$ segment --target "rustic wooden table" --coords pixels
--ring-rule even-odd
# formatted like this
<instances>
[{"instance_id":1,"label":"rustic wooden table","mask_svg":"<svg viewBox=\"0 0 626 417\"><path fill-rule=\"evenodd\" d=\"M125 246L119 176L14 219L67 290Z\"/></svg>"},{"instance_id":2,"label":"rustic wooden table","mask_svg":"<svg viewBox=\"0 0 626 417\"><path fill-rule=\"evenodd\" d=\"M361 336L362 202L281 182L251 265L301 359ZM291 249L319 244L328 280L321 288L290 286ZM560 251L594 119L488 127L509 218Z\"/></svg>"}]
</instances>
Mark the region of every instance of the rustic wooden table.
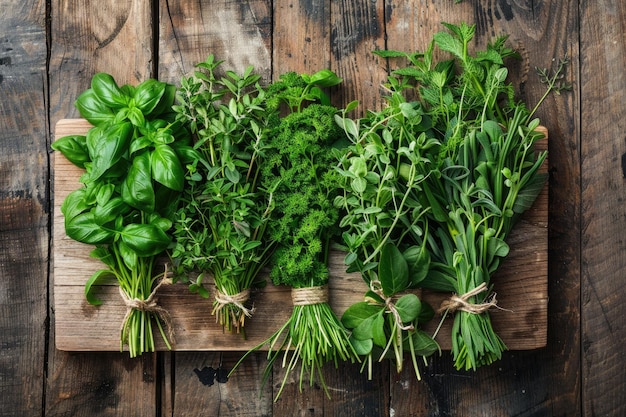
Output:
<instances>
[{"instance_id":1,"label":"rustic wooden table","mask_svg":"<svg viewBox=\"0 0 626 417\"><path fill-rule=\"evenodd\" d=\"M0 0L0 416L442 416L626 416L626 384L624 339L626 247L622 234L626 227L624 156L626 152L624 106L626 99L626 5L622 2L570 1L516 2L501 0L430 1L426 0L273 1L103 0L98 2L58 0ZM499 363L473 372L455 372L448 354L432 359L420 383L408 369L399 375L386 364L376 368L372 382L366 380L355 364L325 370L332 400L314 385L299 393L295 379L276 403L271 394L284 374L278 365L266 386L260 385L266 361L263 354L253 355L229 382L203 386L194 369L229 367L241 356L236 352L160 352L133 359L119 352L68 352L55 349L55 316L52 267L52 171L50 145L57 120L79 116L72 103L97 71L111 72L121 83L135 84L151 76L174 83L211 52L237 69L252 64L268 79L287 70L311 72L328 66L345 79L343 90L332 98L341 105L357 98L367 108L381 106L379 86L386 76L386 64L369 53L376 49L422 50L443 21L477 23L477 41L482 44L505 32L524 58L511 79L525 101L535 103L544 91L532 67L548 67L565 54L572 59L567 76L574 90L549 99L537 113L550 133L549 306L547 347L541 349L507 352Z\"/></svg>"}]
</instances>

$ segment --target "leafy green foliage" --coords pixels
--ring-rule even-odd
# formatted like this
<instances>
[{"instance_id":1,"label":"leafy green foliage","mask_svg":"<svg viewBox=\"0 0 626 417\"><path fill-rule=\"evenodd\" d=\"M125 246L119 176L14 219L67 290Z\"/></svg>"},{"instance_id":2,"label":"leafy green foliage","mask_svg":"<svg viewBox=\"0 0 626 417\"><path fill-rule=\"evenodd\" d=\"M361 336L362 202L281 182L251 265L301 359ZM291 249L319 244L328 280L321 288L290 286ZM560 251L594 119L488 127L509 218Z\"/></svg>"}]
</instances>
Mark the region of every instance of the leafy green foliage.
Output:
<instances>
[{"instance_id":1,"label":"leafy green foliage","mask_svg":"<svg viewBox=\"0 0 626 417\"><path fill-rule=\"evenodd\" d=\"M484 284L489 285L491 275L499 265L501 258L508 254L507 236L521 213L530 207L545 182L545 176L538 173L547 153L536 154L533 149L541 134L534 132L540 121L531 118L534 112L515 100L513 88L506 81L508 73L504 60L517 55L506 46L506 37L499 37L484 50L471 55L469 46L474 37L474 26L465 24L455 25L443 23L447 30L435 34L429 48L423 53L384 52L382 56L407 59L409 65L394 71L387 84L392 96L417 94L415 108L419 117L431 121L426 133L433 145L425 161L418 164L415 170L423 179L420 184L421 196L415 198L423 205L427 220L424 234L414 233L410 236L421 247L427 247L431 259L429 272L419 284L424 287L465 294ZM473 369L499 359L505 346L494 332L487 312L479 313L456 311L452 337L453 355L458 369ZM558 89L562 65L553 76L543 72L548 88L547 94ZM448 53L451 59L435 63L433 59L435 48ZM475 304L484 303L490 294L482 293L470 298L469 302Z\"/></svg>"},{"instance_id":2,"label":"leafy green foliage","mask_svg":"<svg viewBox=\"0 0 626 417\"><path fill-rule=\"evenodd\" d=\"M260 76L254 73L251 66L241 75L227 69L221 78L217 73L222 62L210 55L205 62L198 64L194 75L183 79L176 106L177 120L189 125L195 140L194 147L199 157L186 165L184 192L174 226L175 243L171 254L178 276L189 281L190 290L208 297L208 292L201 281L208 275L212 275L218 291L228 297L237 296L251 287L273 251L273 239L265 233L274 205L271 189L261 188L259 181L259 167L264 163L269 133L278 120L278 109L268 104L265 91L258 83ZM243 329L246 316L251 314L250 308L239 302L223 302L223 296L216 296L213 311L218 322L230 331ZM191 273L199 274L196 279L189 278Z\"/></svg>"},{"instance_id":3,"label":"leafy green foliage","mask_svg":"<svg viewBox=\"0 0 626 417\"><path fill-rule=\"evenodd\" d=\"M273 131L271 145L267 151L261 174L265 187L274 190L274 209L273 220L269 227L271 239L279 243L272 260L271 277L276 284L285 284L296 288L323 285L328 280L327 259L330 240L337 232L338 209L334 207L332 202L339 189L339 177L333 168L335 161L333 152L342 132L334 122L334 115L337 111L334 107L313 104L300 111L283 117L279 126Z\"/></svg>"},{"instance_id":4,"label":"leafy green foliage","mask_svg":"<svg viewBox=\"0 0 626 417\"><path fill-rule=\"evenodd\" d=\"M379 112L369 111L366 117L356 121L347 117L347 113L356 107L356 103L350 104L336 120L346 133L351 142L348 152L341 156L337 170L342 179L342 193L335 198L334 203L343 213L340 223L343 243L347 251L345 261L348 272L360 272L369 289L365 295L367 302L358 304L354 308L377 312L370 317L375 320L377 331L372 335L362 333L344 320L346 327L353 329L351 340L356 349L371 363L374 355L394 358L398 372L403 368L405 348L409 350L416 374L420 378L416 357L429 355L437 349L437 345L419 329L419 314L402 316L397 305L399 294L419 286L429 270L430 256L423 243L419 243L426 232L426 208L421 184L426 180L423 172L440 142L428 136L432 129L432 119L424 115L420 102L409 102L397 91L387 98L387 106ZM400 306L407 302L415 312L432 310L418 299L403 297ZM427 347L419 351L407 341L415 342L414 338L424 339L418 345Z\"/></svg>"},{"instance_id":5,"label":"leafy green foliage","mask_svg":"<svg viewBox=\"0 0 626 417\"><path fill-rule=\"evenodd\" d=\"M154 259L169 246L172 209L176 204L182 187L183 175L182 167L191 151L190 138L185 128L172 117L171 108L173 104L175 86L149 79L135 87L127 85L119 87L111 75L99 72L92 79L91 88L82 93L75 103L81 115L94 125L85 136L75 135L61 138L52 145L53 149L62 153L74 164L86 170L80 179L83 186L69 194L62 204L66 233L72 239L97 246L92 255L108 267L97 272L87 281L85 289L87 300L95 305L101 303L91 292L94 285L108 277L115 277L128 298L146 300L160 276L153 274ZM121 336L121 348L127 342L131 357L154 350L151 319L155 317L163 339L169 344L161 324L153 312L133 309L124 324Z\"/></svg>"},{"instance_id":6,"label":"leafy green foliage","mask_svg":"<svg viewBox=\"0 0 626 417\"><path fill-rule=\"evenodd\" d=\"M332 238L337 234L338 210L332 203L339 190L339 174L333 169L336 162L335 152L341 152L340 140L343 134L333 119L338 109L319 102L325 97L320 88L334 86L342 80L329 70L323 70L312 75L288 73L267 88L269 100L276 109L287 103L289 113L280 119L279 124L272 130L261 169L260 178L264 188L272 191L273 203L272 219L266 232L277 246L269 264L271 268L270 276L275 284L288 285L295 289L322 286L328 282L328 254ZM265 372L266 379L274 363L284 348L283 366L287 369L276 399L280 396L289 375L297 364L301 362L300 386L307 372L312 384L316 376L328 395L321 368L327 362L359 360L349 340L347 332L326 301L320 300L304 305L295 305L291 317L263 344L270 344L269 363Z\"/></svg>"}]
</instances>

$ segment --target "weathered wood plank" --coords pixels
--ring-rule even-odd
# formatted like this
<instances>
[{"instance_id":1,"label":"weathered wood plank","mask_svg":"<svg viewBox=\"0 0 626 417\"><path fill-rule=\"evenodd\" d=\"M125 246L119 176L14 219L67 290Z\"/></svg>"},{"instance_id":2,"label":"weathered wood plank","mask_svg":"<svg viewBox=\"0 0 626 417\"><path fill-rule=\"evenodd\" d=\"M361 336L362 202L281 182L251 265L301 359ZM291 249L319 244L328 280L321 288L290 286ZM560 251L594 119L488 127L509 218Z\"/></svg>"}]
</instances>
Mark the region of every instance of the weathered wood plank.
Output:
<instances>
[{"instance_id":1,"label":"weathered wood plank","mask_svg":"<svg viewBox=\"0 0 626 417\"><path fill-rule=\"evenodd\" d=\"M46 84L46 28L45 1L29 0L21 2L2 3L0 15L0 176L0 393L0 416L40 416L44 393L41 379L45 377L48 270L48 216L49 210L47 176L47 121L45 104Z\"/></svg>"},{"instance_id":2,"label":"weathered wood plank","mask_svg":"<svg viewBox=\"0 0 626 417\"><path fill-rule=\"evenodd\" d=\"M626 339L624 292L624 278L626 274L626 247L623 236L626 229L626 207L624 203L626 192L626 121L624 114L626 99L626 6L624 2L603 3L584 0L581 4L581 75L580 94L586 105L581 106L581 146L582 172L581 177L582 199L582 303L582 341L584 360L582 364L582 396L585 400L583 412L587 415L626 415L626 403L623 398L626 391L626 374L623 368L625 355L623 344Z\"/></svg>"},{"instance_id":3,"label":"weathered wood plank","mask_svg":"<svg viewBox=\"0 0 626 417\"><path fill-rule=\"evenodd\" d=\"M355 113L363 115L367 109L380 109L383 104L383 96L382 83L386 80L387 74L385 62L373 54L371 51L385 49L384 17L385 13L384 2L342 0L333 3L331 19L332 25L332 61L331 65L344 80L334 99L337 106L343 107L353 100L359 100L360 106Z\"/></svg>"},{"instance_id":4,"label":"weathered wood plank","mask_svg":"<svg viewBox=\"0 0 626 417\"><path fill-rule=\"evenodd\" d=\"M89 87L91 78L97 71L111 73L119 84L137 84L153 75L153 59L151 2L146 0L79 2L55 0L50 3L51 17L50 86L50 114L52 126L61 118L78 115L73 104L79 94ZM90 353L72 354L54 349L54 335L57 330L54 325L55 309L51 309L52 322L50 333L50 345L45 412L50 415L97 416L141 415L156 415L157 404L156 363L157 354L149 354L137 360L128 359L128 353ZM92 334L95 329L84 329L86 335Z\"/></svg>"},{"instance_id":5,"label":"weathered wood plank","mask_svg":"<svg viewBox=\"0 0 626 417\"><path fill-rule=\"evenodd\" d=\"M223 60L222 68L236 71L242 73L250 64L266 81L271 77L271 7L268 0L253 0L237 2L225 0L206 2L183 0L159 1L159 38L158 79L179 85L181 76L191 74L195 64L205 61L209 54L214 54L217 60Z\"/></svg>"},{"instance_id":6,"label":"weathered wood plank","mask_svg":"<svg viewBox=\"0 0 626 417\"><path fill-rule=\"evenodd\" d=\"M572 180L580 174L577 150L579 145L575 116L578 109L570 93L550 97L537 114L550 132L550 159L549 272L548 291L550 295L547 349L533 351L505 352L502 360L489 367L484 367L475 372L459 372L454 369L449 353L430 359L421 383L416 382L411 369L404 370L392 386L391 407L414 416L443 415L481 415L498 416L521 415L580 415L580 394L578 388L580 350L577 315L581 312L578 305L580 249L577 236L580 232L579 213L580 191ZM572 67L576 68L577 46L577 19L575 2L547 2L524 4L496 1L452 3L448 2L435 3L428 1L394 1L388 2L387 40L390 49L423 51L435 32L442 30L441 21L456 23L463 21L477 24L476 38L478 45L484 45L496 35L509 34L509 45L521 51L523 62L511 62L510 78L523 101L534 104L545 91L532 71L534 65L549 66L553 57L558 58L566 53L575 59ZM572 80L573 70L567 77Z\"/></svg>"},{"instance_id":7,"label":"weathered wood plank","mask_svg":"<svg viewBox=\"0 0 626 417\"><path fill-rule=\"evenodd\" d=\"M298 73L312 73L331 67L331 12L331 0L294 1L288 0L278 0L273 2L273 39L272 62L272 74L275 79L281 74L290 71L294 71Z\"/></svg>"}]
</instances>

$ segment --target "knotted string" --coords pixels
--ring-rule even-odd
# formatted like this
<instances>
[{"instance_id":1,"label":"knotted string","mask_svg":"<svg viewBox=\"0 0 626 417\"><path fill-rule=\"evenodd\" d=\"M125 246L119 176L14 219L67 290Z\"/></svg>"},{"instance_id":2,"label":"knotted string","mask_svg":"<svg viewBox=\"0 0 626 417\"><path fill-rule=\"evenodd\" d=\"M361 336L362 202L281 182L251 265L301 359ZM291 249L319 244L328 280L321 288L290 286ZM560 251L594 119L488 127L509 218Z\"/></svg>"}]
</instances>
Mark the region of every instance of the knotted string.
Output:
<instances>
[{"instance_id":1,"label":"knotted string","mask_svg":"<svg viewBox=\"0 0 626 417\"><path fill-rule=\"evenodd\" d=\"M170 315L166 309L157 304L158 299L156 295L157 292L162 285L168 285L172 284L172 281L167 270L167 263L166 265L162 277L146 299L132 298L121 287L118 287L120 294L127 308L122 324L122 329L124 328L131 315L133 310L141 311L158 315L158 319L162 321L167 331L169 341L173 343L174 337L174 333Z\"/></svg>"},{"instance_id":2,"label":"knotted string","mask_svg":"<svg viewBox=\"0 0 626 417\"><path fill-rule=\"evenodd\" d=\"M250 297L250 289L245 289L237 294L231 295L225 293L216 288L216 291L214 299L216 304L213 310L213 314L220 312L226 305L233 305L240 309L246 317L251 317L254 312L254 307L250 308L245 307L244 303L248 301Z\"/></svg>"},{"instance_id":3,"label":"knotted string","mask_svg":"<svg viewBox=\"0 0 626 417\"><path fill-rule=\"evenodd\" d=\"M452 312L459 311L464 311L473 314L479 314L488 310L492 307L498 307L496 298L494 293L490 296L488 301L483 303L478 303L476 304L468 302L469 298L479 294L487 290L488 289L487 284L483 281L479 286L468 292L462 295L453 294L450 298L443 301L438 309L438 313L440 314L446 311Z\"/></svg>"},{"instance_id":4,"label":"knotted string","mask_svg":"<svg viewBox=\"0 0 626 417\"><path fill-rule=\"evenodd\" d=\"M322 286L309 287L297 288L292 288L291 291L292 302L294 306L299 306L326 303L328 302L328 288L327 284Z\"/></svg>"},{"instance_id":5,"label":"knotted string","mask_svg":"<svg viewBox=\"0 0 626 417\"><path fill-rule=\"evenodd\" d=\"M378 280L371 280L370 283L370 290L376 294L382 299L384 300L386 311L392 314L399 330L409 331L410 330L414 330L414 326L412 324L404 325L399 313L395 305L394 300L392 296L386 297L382 289L382 283Z\"/></svg>"}]
</instances>

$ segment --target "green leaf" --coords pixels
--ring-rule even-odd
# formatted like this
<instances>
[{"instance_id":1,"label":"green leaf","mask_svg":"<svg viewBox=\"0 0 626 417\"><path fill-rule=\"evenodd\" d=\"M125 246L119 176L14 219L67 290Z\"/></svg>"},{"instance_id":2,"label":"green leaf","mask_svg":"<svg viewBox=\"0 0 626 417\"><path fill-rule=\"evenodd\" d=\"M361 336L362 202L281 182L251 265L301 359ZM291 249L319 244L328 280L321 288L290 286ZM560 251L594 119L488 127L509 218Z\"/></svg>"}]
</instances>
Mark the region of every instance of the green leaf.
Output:
<instances>
[{"instance_id":1,"label":"green leaf","mask_svg":"<svg viewBox=\"0 0 626 417\"><path fill-rule=\"evenodd\" d=\"M65 218L66 224L67 221L88 210L91 206L87 203L86 198L88 191L85 187L74 190L70 193L64 200L61 205L61 211Z\"/></svg>"},{"instance_id":2,"label":"green leaf","mask_svg":"<svg viewBox=\"0 0 626 417\"><path fill-rule=\"evenodd\" d=\"M162 95L156 106L153 108L151 112L144 114L153 118L165 113L171 112L176 98L177 87L173 84L165 83L164 86L164 90Z\"/></svg>"},{"instance_id":3,"label":"green leaf","mask_svg":"<svg viewBox=\"0 0 626 417\"><path fill-rule=\"evenodd\" d=\"M411 322L417 318L421 310L421 302L419 298L414 294L407 294L398 299L395 306L403 323L407 323Z\"/></svg>"},{"instance_id":4,"label":"green leaf","mask_svg":"<svg viewBox=\"0 0 626 417\"><path fill-rule=\"evenodd\" d=\"M463 50L463 45L458 39L453 37L452 35L446 32L440 32L435 34L433 38L439 48L443 50L451 53L460 59L464 59Z\"/></svg>"},{"instance_id":5,"label":"green leaf","mask_svg":"<svg viewBox=\"0 0 626 417\"><path fill-rule=\"evenodd\" d=\"M353 329L359 326L364 322L370 323L374 316L382 310L379 306L374 306L363 301L361 302L352 304L343 314L341 317L341 322L346 328Z\"/></svg>"},{"instance_id":6,"label":"green leaf","mask_svg":"<svg viewBox=\"0 0 626 417\"><path fill-rule=\"evenodd\" d=\"M379 266L378 271L378 275L384 294L388 297L405 290L409 283L409 274L407 262L404 257L394 243L386 243L381 250Z\"/></svg>"},{"instance_id":7,"label":"green leaf","mask_svg":"<svg viewBox=\"0 0 626 417\"><path fill-rule=\"evenodd\" d=\"M86 140L88 149L93 161L91 167L90 180L98 180L103 174L119 161L128 150L133 131L132 125L126 122L125 123L105 125L89 130Z\"/></svg>"},{"instance_id":8,"label":"green leaf","mask_svg":"<svg viewBox=\"0 0 626 417\"><path fill-rule=\"evenodd\" d=\"M139 257L137 252L132 249L122 241L118 241L116 244L120 255L123 261L125 266L130 270L135 270L139 264Z\"/></svg>"},{"instance_id":9,"label":"green leaf","mask_svg":"<svg viewBox=\"0 0 626 417\"><path fill-rule=\"evenodd\" d=\"M183 167L179 158L175 151L168 145L157 145L151 155L152 177L161 184L175 191L182 191L184 185L185 173Z\"/></svg>"},{"instance_id":10,"label":"green leaf","mask_svg":"<svg viewBox=\"0 0 626 417\"><path fill-rule=\"evenodd\" d=\"M95 271L87 281L84 288L84 293L87 300L89 304L94 305L101 305L102 301L95 296L93 287L94 285L101 284L111 281L111 278L115 280L115 276L111 270L105 269Z\"/></svg>"},{"instance_id":11,"label":"green leaf","mask_svg":"<svg viewBox=\"0 0 626 417\"><path fill-rule=\"evenodd\" d=\"M537 174L526 183L518 193L512 210L516 213L522 213L531 208L540 192L541 192L547 179L547 174Z\"/></svg>"},{"instance_id":12,"label":"green leaf","mask_svg":"<svg viewBox=\"0 0 626 417\"><path fill-rule=\"evenodd\" d=\"M420 247L416 245L407 249L403 254L407 262L409 269L409 276L410 280L409 287L415 288L427 277L430 267L430 263L431 259L430 254L426 246L426 240Z\"/></svg>"},{"instance_id":13,"label":"green leaf","mask_svg":"<svg viewBox=\"0 0 626 417\"><path fill-rule=\"evenodd\" d=\"M92 77L91 86L92 89L101 102L114 109L119 109L126 106L128 103L128 98L119 87L112 76L106 73L97 73Z\"/></svg>"},{"instance_id":14,"label":"green leaf","mask_svg":"<svg viewBox=\"0 0 626 417\"><path fill-rule=\"evenodd\" d=\"M155 210L155 193L152 181L150 158L150 154L146 151L134 157L125 180L122 185L121 195L124 201L129 205L145 212L150 213Z\"/></svg>"},{"instance_id":15,"label":"green leaf","mask_svg":"<svg viewBox=\"0 0 626 417\"><path fill-rule=\"evenodd\" d=\"M122 241L132 250L136 252L139 257L145 257L157 255L166 249L171 240L169 236L158 226L150 224L129 224L123 228L120 234Z\"/></svg>"},{"instance_id":16,"label":"green leaf","mask_svg":"<svg viewBox=\"0 0 626 417\"><path fill-rule=\"evenodd\" d=\"M350 335L349 341L352 346L357 354L363 356L370 354L373 348L373 343L372 339L367 339L361 340L354 337Z\"/></svg>"},{"instance_id":17,"label":"green leaf","mask_svg":"<svg viewBox=\"0 0 626 417\"><path fill-rule=\"evenodd\" d=\"M134 96L135 106L145 115L151 113L157 106L166 90L165 83L152 79L148 79L140 84L136 87Z\"/></svg>"},{"instance_id":18,"label":"green leaf","mask_svg":"<svg viewBox=\"0 0 626 417\"><path fill-rule=\"evenodd\" d=\"M115 234L110 230L100 226L95 219L94 213L90 212L84 212L70 219L66 218L65 225L66 234L71 238L80 242L88 244L99 244L108 243L112 241Z\"/></svg>"},{"instance_id":19,"label":"green leaf","mask_svg":"<svg viewBox=\"0 0 626 417\"><path fill-rule=\"evenodd\" d=\"M343 80L339 77L332 71L328 69L323 69L311 75L309 82L310 84L319 86L320 87L329 87L334 86L340 84Z\"/></svg>"},{"instance_id":20,"label":"green leaf","mask_svg":"<svg viewBox=\"0 0 626 417\"><path fill-rule=\"evenodd\" d=\"M373 318L371 325L372 339L375 345L383 347L387 344L387 339L384 328L385 324L385 317L382 310Z\"/></svg>"},{"instance_id":21,"label":"green leaf","mask_svg":"<svg viewBox=\"0 0 626 417\"><path fill-rule=\"evenodd\" d=\"M122 216L130 212L131 208L125 203L121 197L115 197L110 200L104 204L96 206L94 212L94 221L102 226L114 221L118 216Z\"/></svg>"},{"instance_id":22,"label":"green leaf","mask_svg":"<svg viewBox=\"0 0 626 417\"><path fill-rule=\"evenodd\" d=\"M412 339L413 349L414 353L418 356L428 357L441 349L435 340L423 331L418 329L418 330L409 333L409 335ZM410 347L406 346L407 350Z\"/></svg>"},{"instance_id":23,"label":"green leaf","mask_svg":"<svg viewBox=\"0 0 626 417\"><path fill-rule=\"evenodd\" d=\"M81 116L91 123L92 125L96 126L113 121L115 117L114 111L99 99L96 94L92 89L88 89L81 93L75 102L75 106L78 110Z\"/></svg>"},{"instance_id":24,"label":"green leaf","mask_svg":"<svg viewBox=\"0 0 626 417\"><path fill-rule=\"evenodd\" d=\"M73 164L81 168L85 169L85 162L89 162L91 160L89 156L88 149L86 143L86 136L82 135L69 135L58 139L51 144L51 148L61 153Z\"/></svg>"}]
</instances>

